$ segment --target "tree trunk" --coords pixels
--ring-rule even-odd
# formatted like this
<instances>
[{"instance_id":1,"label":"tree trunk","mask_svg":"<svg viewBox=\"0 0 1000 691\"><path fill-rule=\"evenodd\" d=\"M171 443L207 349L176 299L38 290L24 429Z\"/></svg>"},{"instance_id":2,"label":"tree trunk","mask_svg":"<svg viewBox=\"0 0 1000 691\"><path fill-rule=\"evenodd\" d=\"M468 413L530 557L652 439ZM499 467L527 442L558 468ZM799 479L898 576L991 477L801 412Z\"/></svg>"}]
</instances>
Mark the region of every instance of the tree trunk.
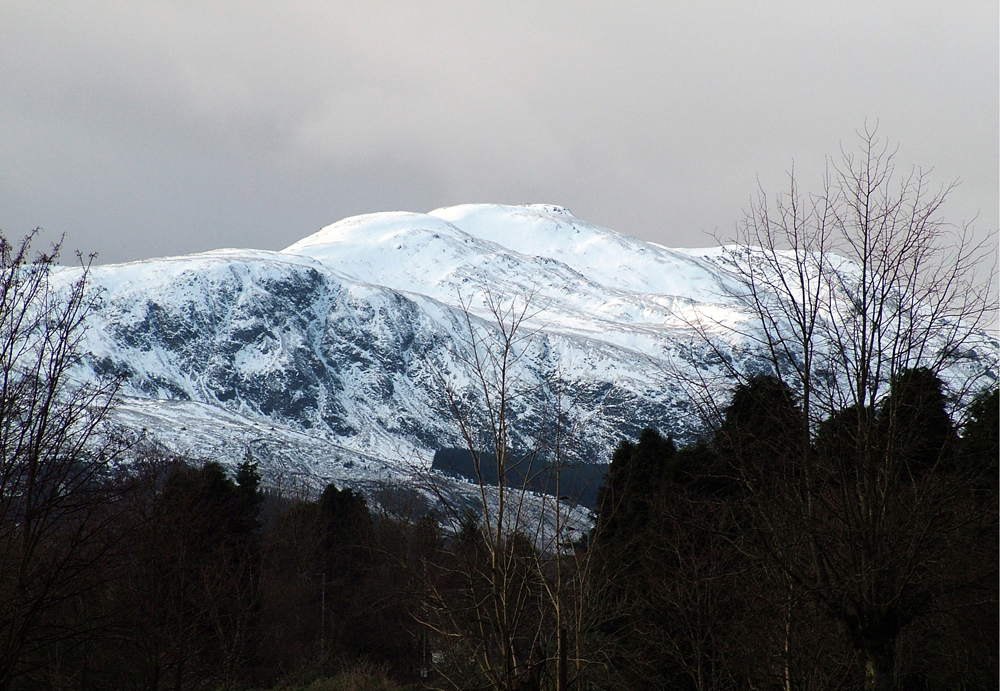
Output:
<instances>
[{"instance_id":1,"label":"tree trunk","mask_svg":"<svg viewBox=\"0 0 1000 691\"><path fill-rule=\"evenodd\" d=\"M567 691L568 687L568 666L566 638L566 628L560 627L558 631L558 646L559 650L558 673L558 691Z\"/></svg>"},{"instance_id":2,"label":"tree trunk","mask_svg":"<svg viewBox=\"0 0 1000 691\"><path fill-rule=\"evenodd\" d=\"M894 679L894 657L891 644L870 646L862 653L866 679L866 690L871 691L891 691L895 688Z\"/></svg>"}]
</instances>

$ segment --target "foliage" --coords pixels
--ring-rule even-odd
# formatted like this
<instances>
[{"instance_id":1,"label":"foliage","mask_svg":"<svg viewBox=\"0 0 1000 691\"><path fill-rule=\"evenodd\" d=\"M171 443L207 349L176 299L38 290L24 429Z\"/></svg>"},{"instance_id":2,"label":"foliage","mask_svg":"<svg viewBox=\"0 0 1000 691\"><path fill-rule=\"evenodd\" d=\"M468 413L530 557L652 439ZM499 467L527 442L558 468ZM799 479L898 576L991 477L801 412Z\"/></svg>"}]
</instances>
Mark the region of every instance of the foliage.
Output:
<instances>
[{"instance_id":1,"label":"foliage","mask_svg":"<svg viewBox=\"0 0 1000 691\"><path fill-rule=\"evenodd\" d=\"M978 423L990 398L979 398L967 419L965 440L958 438L949 408L979 384L961 360L983 339L980 328L995 312L997 299L980 272L992 258L986 242L975 242L970 228L949 226L938 215L949 190L932 191L922 171L896 178L892 151L870 129L863 131L858 154L845 152L818 195L803 198L792 175L789 193L771 199L762 193L741 227L737 247L728 251L736 285L731 294L752 317L732 324L704 320L691 323L737 382L730 401L708 400L704 410L715 411L712 439L679 453L666 490L647 480L638 512L619 504L648 553L621 552L639 568L636 584L611 610L624 612L609 630L640 663L631 669L632 684L671 685L686 673L695 687L863 685L872 690L933 683L987 685L995 678L996 656L990 649L992 622L980 622L970 608L977 597L996 618L996 465L977 449L990 448L997 424L995 411L988 426ZM733 331L763 352L769 371L748 378L726 356ZM954 663L931 631L945 623L975 654ZM741 628L772 642L766 665L732 653L752 648L752 638L741 638ZM744 583L745 595L721 609L710 609L726 601L714 584ZM684 599L677 583L700 583L700 599ZM724 627L706 626L711 611L732 617ZM710 646L694 657L673 655L696 643ZM618 494L613 462L606 495ZM659 536L671 534L658 557L653 556ZM673 599L657 606L653 593ZM704 565L694 558L714 553Z\"/></svg>"},{"instance_id":2,"label":"foliage","mask_svg":"<svg viewBox=\"0 0 1000 691\"><path fill-rule=\"evenodd\" d=\"M650 521L648 497L655 495L672 469L671 465L677 450L671 438L664 438L654 429L646 428L641 433L637 444L623 439L614 452L607 476L598 497L598 534L602 542L624 544L643 534Z\"/></svg>"}]
</instances>

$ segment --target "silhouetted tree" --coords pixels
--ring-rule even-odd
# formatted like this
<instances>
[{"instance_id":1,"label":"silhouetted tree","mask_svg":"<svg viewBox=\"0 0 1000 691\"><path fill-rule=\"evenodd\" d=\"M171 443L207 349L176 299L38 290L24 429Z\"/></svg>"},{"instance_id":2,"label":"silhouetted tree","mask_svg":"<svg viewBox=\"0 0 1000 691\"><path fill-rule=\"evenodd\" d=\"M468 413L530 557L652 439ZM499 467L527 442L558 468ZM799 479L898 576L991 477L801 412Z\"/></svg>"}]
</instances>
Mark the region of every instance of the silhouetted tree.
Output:
<instances>
[{"instance_id":1,"label":"silhouetted tree","mask_svg":"<svg viewBox=\"0 0 1000 691\"><path fill-rule=\"evenodd\" d=\"M665 480L672 471L672 462L677 451L671 437L665 438L653 428L646 428L641 432L637 444L623 439L614 452L603 486L598 494L597 525L598 542L603 545L627 547L637 540L641 540L650 520L650 502L655 500Z\"/></svg>"},{"instance_id":2,"label":"silhouetted tree","mask_svg":"<svg viewBox=\"0 0 1000 691\"><path fill-rule=\"evenodd\" d=\"M955 513L972 486L939 468L919 474L948 432L931 402L936 394L926 384L950 366L957 365L982 334L979 329L996 309L996 298L978 271L994 257L985 244L973 240L970 228L947 225L938 215L949 190L931 191L922 171L899 180L894 173L893 152L869 129L863 131L858 154L845 152L819 195L803 198L793 176L789 193L770 201L763 193L742 224L731 265L739 285L733 296L748 309L753 321L735 326L700 324L702 334L721 353L725 346L711 335L714 327L735 328L765 353L773 374L794 392L802 414L797 436L800 454L776 487L741 482L761 556L783 573L838 624L844 641L856 657L871 691L899 688L897 649L913 622L933 611L945 593L978 576L947 571L945 563L966 561L959 551L970 544L956 536L989 516ZM813 444L813 431L833 415L839 419L828 435L844 445L835 462ZM906 426L926 412L929 436L905 437ZM959 393L975 382L960 382Z\"/></svg>"},{"instance_id":3,"label":"silhouetted tree","mask_svg":"<svg viewBox=\"0 0 1000 691\"><path fill-rule=\"evenodd\" d=\"M370 549L372 545L373 527L371 515L364 496L350 489L339 489L333 484L329 484L318 501L318 515L320 530L320 554L314 578L327 589L321 594L326 603L326 621L320 623L324 630L324 636L333 650L356 652L352 645L363 642L358 630L371 615L361 597L365 583L371 573Z\"/></svg>"},{"instance_id":4,"label":"silhouetted tree","mask_svg":"<svg viewBox=\"0 0 1000 691\"><path fill-rule=\"evenodd\" d=\"M251 494L249 483L239 488L219 463L209 461L200 468L177 466L157 498L142 555L144 562L136 577L143 580L135 586L140 592L146 584L154 588L146 593L149 616L154 618L145 646L151 653L146 674L154 688L161 678L175 689L194 688L218 684L229 686L241 680L248 670L259 605L260 562L259 537L256 532L257 497Z\"/></svg>"},{"instance_id":5,"label":"silhouetted tree","mask_svg":"<svg viewBox=\"0 0 1000 691\"><path fill-rule=\"evenodd\" d=\"M305 680L322 668L325 654L322 621L323 555L318 503L299 499L277 509L263 536L264 566L261 583L261 628L268 634L260 639L257 657L265 679L272 683L280 679Z\"/></svg>"},{"instance_id":6,"label":"silhouetted tree","mask_svg":"<svg viewBox=\"0 0 1000 691\"><path fill-rule=\"evenodd\" d=\"M114 546L123 536L117 516L124 503L116 503L118 489L111 471L122 450L128 446L125 437L108 425L118 381L114 379L80 382L71 375L81 362L86 319L100 297L88 288L89 262L84 262L71 281L60 281L54 274L60 246L56 244L48 254L32 255L31 246L37 231L14 246L0 233L0 691L20 684L25 675L50 664L49 653L58 649L59 642L72 639L82 629L93 629L99 623L63 616L66 605L89 595L111 575L110 560Z\"/></svg>"},{"instance_id":7,"label":"silhouetted tree","mask_svg":"<svg viewBox=\"0 0 1000 691\"><path fill-rule=\"evenodd\" d=\"M556 688L564 689L590 664L584 639L583 575L589 567L590 553L582 550L567 558L574 534L580 527L572 515L578 510L563 495L569 483L564 475L573 451L572 421L556 382L546 384L551 405L529 424L523 416L526 402L538 399L539 383L521 379L519 363L531 350L531 320L535 317L530 296L510 300L485 288L480 295L486 318L475 317L467 305L463 313L467 337L456 354L473 372L473 390L455 390L442 375L442 385L470 457L477 498L471 506L460 502L440 478L428 477L427 488L438 497L443 523L458 533L458 539L448 542L436 564L430 565L425 583L425 607L419 612L420 624L443 647L446 662L434 666L441 682L457 688L528 689L539 683L540 669L553 669ZM534 549L512 549L526 538ZM536 492L541 486L554 495Z\"/></svg>"},{"instance_id":8,"label":"silhouetted tree","mask_svg":"<svg viewBox=\"0 0 1000 691\"><path fill-rule=\"evenodd\" d=\"M942 383L938 376L926 367L900 371L890 384L889 394L881 403L878 410L877 432L879 445L884 445L886 453L897 455L910 466L910 472L918 473L935 466L939 463L947 464L955 450L957 436L948 411Z\"/></svg>"},{"instance_id":9,"label":"silhouetted tree","mask_svg":"<svg viewBox=\"0 0 1000 691\"><path fill-rule=\"evenodd\" d=\"M984 480L981 491L992 489L994 496L997 491L1000 455L1000 390L994 388L980 393L969 407L957 453L957 462L962 470L973 473Z\"/></svg>"}]
</instances>

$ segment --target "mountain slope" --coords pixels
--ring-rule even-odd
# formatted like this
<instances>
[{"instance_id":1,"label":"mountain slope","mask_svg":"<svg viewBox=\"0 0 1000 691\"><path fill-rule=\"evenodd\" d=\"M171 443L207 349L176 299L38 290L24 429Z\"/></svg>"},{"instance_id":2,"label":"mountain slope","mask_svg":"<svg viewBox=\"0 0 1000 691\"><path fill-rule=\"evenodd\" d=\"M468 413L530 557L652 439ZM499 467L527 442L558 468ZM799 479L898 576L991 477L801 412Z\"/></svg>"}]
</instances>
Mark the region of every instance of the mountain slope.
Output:
<instances>
[{"instance_id":1,"label":"mountain slope","mask_svg":"<svg viewBox=\"0 0 1000 691\"><path fill-rule=\"evenodd\" d=\"M316 486L328 481L368 488L398 484L426 471L436 448L465 446L449 400L449 391L474 415L487 409L476 383L473 341L496 331L495 305L528 305L516 355L514 443L530 449L554 410L565 412L574 429L573 455L580 462L607 462L617 441L651 424L686 440L700 425L683 380L703 380L722 386L720 356L743 372L765 369L751 343L723 327L754 328L734 297L737 287L728 269L739 254L724 249L672 250L584 222L558 206L465 205L423 213L382 213L344 219L280 251L229 250L94 268L91 285L104 291L103 307L90 319L88 367L95 373L118 372L126 375L120 419L146 428L165 445L188 455L236 463L251 448L271 480ZM726 345L723 353L711 350L691 323L698 314L711 316L710 327Z\"/></svg>"}]
</instances>

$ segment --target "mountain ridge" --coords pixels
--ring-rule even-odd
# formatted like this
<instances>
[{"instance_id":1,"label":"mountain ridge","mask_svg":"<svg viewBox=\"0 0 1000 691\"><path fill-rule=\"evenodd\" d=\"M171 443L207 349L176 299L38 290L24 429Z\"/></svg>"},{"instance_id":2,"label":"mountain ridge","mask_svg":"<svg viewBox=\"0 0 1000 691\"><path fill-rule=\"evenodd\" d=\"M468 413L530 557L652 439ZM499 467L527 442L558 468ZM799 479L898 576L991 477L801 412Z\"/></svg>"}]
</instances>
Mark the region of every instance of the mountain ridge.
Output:
<instances>
[{"instance_id":1,"label":"mountain ridge","mask_svg":"<svg viewBox=\"0 0 1000 691\"><path fill-rule=\"evenodd\" d=\"M671 249L590 224L553 205L462 205L424 213L390 212L345 218L279 251L229 249L91 268L90 287L103 292L102 306L90 316L84 377L113 372L124 375L119 420L145 428L166 447L189 456L237 463L250 448L272 482L284 477L314 488L330 481L371 491L373 485L411 482L429 469L436 449L465 446L450 405L458 399L474 414L485 405L476 387L471 340L496 332L496 302L528 307L522 333L534 335L517 346L514 444L530 449L552 410L560 406L577 428L573 449L574 463L607 462L616 443L650 424L683 440L692 440L700 430L698 416L677 375L714 382L724 398L722 374L730 364L744 373L767 370L751 342L730 328L748 331L754 322L740 306L731 264L740 256L735 248ZM709 314L708 328L726 344L725 368L693 322Z\"/></svg>"}]
</instances>

